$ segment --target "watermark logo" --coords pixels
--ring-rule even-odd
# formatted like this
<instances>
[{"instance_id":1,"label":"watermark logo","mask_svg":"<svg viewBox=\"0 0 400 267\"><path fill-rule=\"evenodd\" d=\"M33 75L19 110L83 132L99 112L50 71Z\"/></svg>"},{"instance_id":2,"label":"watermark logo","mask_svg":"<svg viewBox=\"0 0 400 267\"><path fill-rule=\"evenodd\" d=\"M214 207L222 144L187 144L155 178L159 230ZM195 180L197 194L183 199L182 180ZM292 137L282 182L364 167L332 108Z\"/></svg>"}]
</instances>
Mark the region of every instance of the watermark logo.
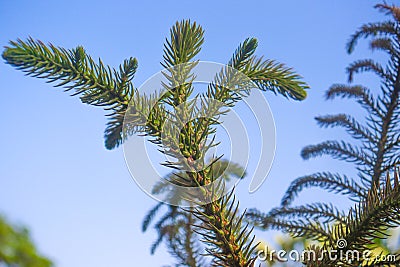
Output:
<instances>
[{"instance_id":1,"label":"watermark logo","mask_svg":"<svg viewBox=\"0 0 400 267\"><path fill-rule=\"evenodd\" d=\"M338 249L342 249L347 247L347 241L344 239L338 239L336 243L336 245Z\"/></svg>"},{"instance_id":2,"label":"watermark logo","mask_svg":"<svg viewBox=\"0 0 400 267\"><path fill-rule=\"evenodd\" d=\"M183 163L176 172L197 172L203 170L211 163L206 160L221 157L227 162L241 166L247 173L246 181L250 181L248 190L251 194L258 189L266 178L272 165L275 151L275 127L272 113L266 99L262 93L250 79L242 73L228 66L215 62L201 62L183 64L162 70L151 77L140 86L137 91L146 100L142 103L137 103L140 99L134 97L126 113L123 126L123 130L126 140L123 145L126 162L132 177L142 190L156 200L172 205L186 206L201 205L208 203L212 199L202 199L198 197L205 190L212 191L220 185L220 179L226 178L226 173L222 172L214 182L205 186L188 187L172 183L166 178L171 169L163 167L173 164L178 158ZM181 139L186 137L182 134L182 130L186 123L203 118L218 121L215 126L216 134L201 144L204 149L204 158L196 159L176 149L170 154L171 144L179 143ZM154 141L152 137L140 135L140 129L144 128L152 117L157 106L165 102L171 92L165 87L176 88L185 84L189 80L180 77L190 77L189 82L193 85L192 97L177 105L172 110L170 106L163 110L167 115L156 145L147 141ZM221 97L216 97L206 92L212 90L212 86L228 87L230 94L236 98L228 101L221 101ZM222 196L230 191L241 179L240 175L225 180L224 190L218 193ZM140 118L131 115L137 113L137 108L141 104L146 106L141 109ZM189 117L184 111L190 107L191 113ZM219 111L224 114L218 116ZM192 199L190 196L197 196ZM229 170L229 165L225 170Z\"/></svg>"},{"instance_id":3,"label":"watermark logo","mask_svg":"<svg viewBox=\"0 0 400 267\"><path fill-rule=\"evenodd\" d=\"M346 249L347 245L347 241L344 239L338 239L336 243L336 247L329 250L318 250L306 249L301 251L294 249L289 251L283 250L271 250L265 245L263 249L258 250L257 257L259 261L269 261L286 262L290 261L295 262L321 262L325 260L329 262L337 262L337 261L346 263L363 262L385 261L389 263L397 261L397 256L393 254L384 255L380 254L375 256L371 250L366 250L360 251L358 250Z\"/></svg>"}]
</instances>

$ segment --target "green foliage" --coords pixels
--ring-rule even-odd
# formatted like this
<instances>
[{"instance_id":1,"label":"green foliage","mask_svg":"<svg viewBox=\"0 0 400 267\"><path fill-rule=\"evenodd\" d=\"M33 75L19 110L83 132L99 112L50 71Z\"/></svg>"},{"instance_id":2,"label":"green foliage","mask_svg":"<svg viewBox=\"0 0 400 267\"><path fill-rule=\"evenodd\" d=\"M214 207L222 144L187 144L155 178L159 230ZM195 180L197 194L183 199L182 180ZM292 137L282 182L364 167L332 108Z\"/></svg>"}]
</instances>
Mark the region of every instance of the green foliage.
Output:
<instances>
[{"instance_id":1,"label":"green foliage","mask_svg":"<svg viewBox=\"0 0 400 267\"><path fill-rule=\"evenodd\" d=\"M373 93L362 85L335 84L326 92L326 99L353 99L368 113L363 124L349 114L336 114L316 117L317 123L322 127L341 127L358 143L331 140L305 147L300 154L305 159L327 155L339 160L354 163L359 175L359 179L335 173L321 172L303 176L293 181L282 200L282 206L265 213L255 210L241 212L233 190L227 195L221 198L215 193L224 189L226 179L240 172L240 168L229 170L215 188L203 190L201 197L211 201L204 205L182 209L176 206L159 204L149 211L143 222L143 231L147 230L160 210L165 206L166 212L154 225L159 237L151 248L152 254L161 242L165 241L171 254L178 260L176 266L255 266L255 238L250 227L244 221L244 215L261 229L277 229L289 232L293 235L320 242L307 247L319 256L324 250L361 251L381 245L383 239L387 237L388 230L399 225L400 191L398 165L400 161L400 104L400 8L380 3L377 8L392 17L389 21L365 24L351 36L346 49L351 53L360 39L371 38L370 49L385 52L389 59L385 66L371 59L357 60L347 68L349 82L353 81L355 73L372 72L381 80L380 91ZM252 89L246 82L241 83L241 74L261 91L268 91L297 100L305 99L307 86L293 70L278 62L256 56L257 39L249 38L239 45L226 67L222 68L205 92L193 96L195 75L191 72L198 63L197 57L204 41L204 31L200 26L187 20L178 22L171 28L170 35L165 41L162 66L166 68L163 73L168 82L163 84L165 92L146 95L134 88L132 81L137 68L137 61L133 58L126 60L116 69L95 61L80 47L69 50L33 40L11 42L2 54L6 62L32 76L42 78L78 95L83 103L102 107L109 112L110 119L105 132L105 144L109 150L121 144L127 136L134 134L150 136L152 142L161 147L160 151L174 159L161 163L174 171L165 179L173 184L190 187L201 187L216 181L227 167L227 163L216 155L208 161L204 158L207 151L218 144L213 141L219 119L228 112L222 105L232 107L249 94ZM356 203L347 213L330 204L318 203L296 206L291 205L300 192L310 187L317 187L338 194L346 195ZM341 258L334 260L325 257L320 261L308 258L304 263L308 266L382 266L400 264L400 254L396 254L396 261L370 260L359 260L350 262ZM160 182L153 189L155 193L166 192L166 183ZM167 197L177 203L181 201L180 197L172 190ZM337 246L340 239L348 245L342 249ZM24 232L11 231L6 227L6 231L25 236ZM4 263L10 255L2 253ZM26 245L32 253L36 253L31 246ZM179 128L179 138L173 137ZM203 255L212 256L208 262ZM123 127L124 117L129 123ZM21 259L25 257L20 255L14 259ZM231 88L239 83L239 88ZM196 107L197 100L202 104Z\"/></svg>"},{"instance_id":2,"label":"green foliage","mask_svg":"<svg viewBox=\"0 0 400 267\"><path fill-rule=\"evenodd\" d=\"M399 102L400 86L400 68L399 64L400 52L399 21L397 17L398 7L381 4L375 7L393 16L393 20L382 23L371 23L363 25L352 37L347 45L349 53L353 51L356 43L360 38L373 36L369 46L374 50L381 50L389 55L389 61L385 67L370 59L356 61L347 68L350 83L355 73L371 71L381 79L381 92L376 96L372 95L369 89L359 85L354 86L334 84L328 91L326 95L326 99L333 99L337 97L355 99L368 113L365 126L350 115L342 114L317 117L316 119L321 127L344 127L353 138L362 141L360 147L342 142L330 141L305 147L302 152L302 157L306 159L322 155L330 155L335 158L350 162L355 162L366 189L379 185L379 181L385 172L394 168L400 161L400 128L398 123L400 114Z\"/></svg>"},{"instance_id":3,"label":"green foliage","mask_svg":"<svg viewBox=\"0 0 400 267\"><path fill-rule=\"evenodd\" d=\"M110 150L122 143L121 134L124 115L130 101L134 94L134 88L131 82L137 69L137 60L134 58L127 59L117 70L103 64L100 59L97 64L85 51L83 47L79 46L77 48L68 50L62 48L58 48L51 44L47 46L40 41L34 41L31 37L26 41L19 40L10 42L11 47L7 47L3 53L3 57L7 63L25 72L34 77L47 79L47 81L56 83L55 87L64 86L66 91L72 91L72 95L80 95L81 102L96 106L101 106L110 112L110 120L105 132L106 146Z\"/></svg>"},{"instance_id":4,"label":"green foliage","mask_svg":"<svg viewBox=\"0 0 400 267\"><path fill-rule=\"evenodd\" d=\"M205 160L206 151L219 144L214 142L215 133L219 118L227 112L221 103L232 107L238 101L249 94L251 89L247 83L240 84L240 76L244 76L254 86L263 91L269 91L297 100L305 99L308 87L292 69L275 61L256 56L257 40L253 38L246 39L237 49L226 67L223 67L205 92L192 97L194 75L192 71L198 62L195 58L200 51L204 39L202 27L187 20L175 23L170 32L170 36L164 45L164 61L160 64L166 68L163 73L168 82L163 84L165 93L146 95L139 92L131 83L137 67L137 61L133 58L128 59L117 70L105 65L99 60L97 64L81 47L69 50L29 39L24 41L11 42L2 54L6 62L32 76L46 79L50 82L56 82L56 86L63 86L74 95L79 95L83 103L103 107L108 110L110 119L105 133L105 144L109 150L121 144L128 135L137 134L149 136L152 142L160 146L160 151L174 159L161 163L177 172L169 176L171 182L181 186L196 187L208 185L217 180L221 174L221 156L214 156L209 163ZM251 229L242 223L245 212L241 212L233 192L221 198L215 193L224 189L225 184L223 179L215 188L202 190L202 198L209 200L208 204L182 211L175 207L168 207L168 211L155 226L159 233L159 238L154 244L153 251L165 237L168 241L169 248L179 261L178 265L198 266L202 264L198 255L198 237L201 237L208 256L212 256L212 265L235 267L251 266L254 262L254 238ZM150 211L144 222L143 229L145 231L162 204ZM155 190L163 190L163 183L156 185ZM196 106L196 100L200 100L201 106ZM175 132L179 132L179 138L175 138ZM124 117L127 123L123 128ZM239 82L238 88L232 86ZM195 117L195 112L201 115Z\"/></svg>"},{"instance_id":5,"label":"green foliage","mask_svg":"<svg viewBox=\"0 0 400 267\"><path fill-rule=\"evenodd\" d=\"M344 175L322 172L304 176L296 179L291 183L282 200L281 206L267 213L253 210L248 213L248 218L262 229L280 229L297 236L308 238L322 242L322 245L315 245L308 248L319 254L325 250L340 249L344 251L354 250L361 252L378 244L387 237L388 229L400 226L399 215L400 204L398 200L400 188L398 178L399 172L396 166L400 163L400 24L400 7L379 4L375 7L392 17L390 21L365 24L352 36L347 46L349 54L353 51L358 39L372 37L370 44L371 50L380 50L389 55L386 67L370 59L356 61L347 68L349 82L353 81L354 74L364 72L372 72L380 78L381 84L380 92L374 95L366 87L359 85L335 84L326 93L326 99L342 98L353 99L367 112L365 125L348 114L320 116L315 119L321 127L342 127L354 139L358 141L358 145L342 141L331 140L314 145L305 146L300 155L305 159L326 155L340 160L354 163L359 174L359 179L351 178ZM292 207L292 202L302 189L315 187L339 194L347 195L351 200L356 202L355 207L348 212L342 212L328 204L318 203ZM312 260L306 261L306 266L386 266L391 264L398 266L400 262L400 254L396 254L396 260L392 262L376 260L347 262L342 259L330 260L327 256L321 261ZM347 244L346 248L337 248L338 240L344 240Z\"/></svg>"},{"instance_id":6,"label":"green foliage","mask_svg":"<svg viewBox=\"0 0 400 267\"><path fill-rule=\"evenodd\" d=\"M4 265L10 267L48 267L53 266L52 262L45 257L39 254L34 245L31 239L29 232L26 228L21 227L12 225L2 216L0 216L0 264L2 267L4 263Z\"/></svg>"},{"instance_id":7,"label":"green foliage","mask_svg":"<svg viewBox=\"0 0 400 267\"><path fill-rule=\"evenodd\" d=\"M343 249L337 246L339 240L345 240L347 244L344 251L351 250L362 252L371 249L371 244L376 243L376 239L380 240L386 238L388 234L387 229L400 225L400 196L399 173L397 169L393 174L392 183L389 174L386 179L379 188L375 187L368 191L367 197L353 208L349 212L346 216L342 216L340 221L336 221L336 224L325 226L324 230L326 234L326 238L315 235L313 237L325 242L321 248L330 248ZM400 261L400 254L398 254L395 261L387 262L382 262L379 260L367 260L361 259L357 261L348 262L341 259L334 260L327 258L318 263L324 266L329 266L341 264L345 266L380 266L390 264L397 265ZM317 260L310 261L308 265L316 264Z\"/></svg>"},{"instance_id":8,"label":"green foliage","mask_svg":"<svg viewBox=\"0 0 400 267\"><path fill-rule=\"evenodd\" d=\"M182 209L177 206L170 205L160 202L151 209L146 215L143 220L142 229L145 232L155 219L156 215L162 210L163 206L167 208L166 212L160 216L159 220L154 223L154 229L158 232L158 237L151 247L152 255L163 240L164 240L171 255L175 257L177 261L176 266L208 266L209 263L202 256L205 252L205 247L199 241L194 234L194 229L196 224L200 224L200 222L193 214L195 209L191 208L187 209ZM217 177L222 176L223 180L228 180L234 177L241 178L245 175L243 168L237 164L233 164L226 160L220 160L213 165ZM157 194L166 191L170 194L166 199L176 199L180 200L179 192L174 191L174 188L169 188L170 184L166 181L172 182L177 177L188 178L184 171L179 173L170 173L165 179L160 181L153 189L153 193Z\"/></svg>"}]
</instances>

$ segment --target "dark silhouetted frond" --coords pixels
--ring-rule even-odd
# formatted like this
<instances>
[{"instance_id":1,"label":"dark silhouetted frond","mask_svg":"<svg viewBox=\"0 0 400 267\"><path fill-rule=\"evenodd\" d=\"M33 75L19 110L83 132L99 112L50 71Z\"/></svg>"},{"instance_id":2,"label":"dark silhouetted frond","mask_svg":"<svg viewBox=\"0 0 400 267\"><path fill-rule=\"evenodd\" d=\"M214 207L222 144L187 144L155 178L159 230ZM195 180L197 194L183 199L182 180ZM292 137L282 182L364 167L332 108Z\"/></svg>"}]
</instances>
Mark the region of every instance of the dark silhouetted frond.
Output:
<instances>
[{"instance_id":1,"label":"dark silhouetted frond","mask_svg":"<svg viewBox=\"0 0 400 267\"><path fill-rule=\"evenodd\" d=\"M374 99L374 98L367 88L359 85L351 86L350 85L334 84L329 89L326 93L326 99L331 100L337 97L354 99L364 107L371 113L374 114L380 118L384 116L378 105Z\"/></svg>"},{"instance_id":2,"label":"dark silhouetted frond","mask_svg":"<svg viewBox=\"0 0 400 267\"><path fill-rule=\"evenodd\" d=\"M324 172L305 176L295 179L290 185L281 201L281 206L287 206L291 204L294 199L303 189L308 188L315 187L324 189L330 192L339 193L344 195L348 195L351 199L358 200L364 198L364 189L353 180L343 175L328 173L330 172Z\"/></svg>"},{"instance_id":3,"label":"dark silhouetted frond","mask_svg":"<svg viewBox=\"0 0 400 267\"><path fill-rule=\"evenodd\" d=\"M351 82L353 81L354 74L359 73L370 71L374 72L376 74L381 78L384 80L389 80L392 78L391 75L387 74L386 72L380 64L369 59L365 60L360 60L356 61L349 65L347 69L348 75L348 81Z\"/></svg>"},{"instance_id":4,"label":"dark silhouetted frond","mask_svg":"<svg viewBox=\"0 0 400 267\"><path fill-rule=\"evenodd\" d=\"M267 229L271 227L270 223L276 224L277 220L282 220L291 221L301 219L311 220L316 221L320 221L325 224L333 222L345 222L342 220L345 215L341 212L331 204L319 203L310 204L292 207L281 207L275 208L265 214L255 209L249 211L246 215L247 220L250 221L257 222L256 225L263 229Z\"/></svg>"},{"instance_id":5,"label":"dark silhouetted frond","mask_svg":"<svg viewBox=\"0 0 400 267\"><path fill-rule=\"evenodd\" d=\"M327 141L314 145L309 145L302 149L301 154L303 159L308 159L324 155L329 155L336 159L344 160L350 162L355 162L359 164L363 164L368 165L372 164L368 155L358 148L348 143L343 142L331 141Z\"/></svg>"},{"instance_id":6,"label":"dark silhouetted frond","mask_svg":"<svg viewBox=\"0 0 400 267\"><path fill-rule=\"evenodd\" d=\"M394 19L395 19L397 23L400 23L400 9L398 6L392 5L388 5L388 4L384 2L385 3L375 5L375 9L376 8L380 11L386 14L387 15L392 15Z\"/></svg>"},{"instance_id":7,"label":"dark silhouetted frond","mask_svg":"<svg viewBox=\"0 0 400 267\"><path fill-rule=\"evenodd\" d=\"M398 31L398 30L395 23L391 21L387 21L385 22L371 23L365 24L357 31L352 35L348 43L347 44L347 49L348 53L352 53L356 45L358 40L362 38L366 38L370 36L385 36L392 37L397 35Z\"/></svg>"},{"instance_id":8,"label":"dark silhouetted frond","mask_svg":"<svg viewBox=\"0 0 400 267\"><path fill-rule=\"evenodd\" d=\"M321 116L315 118L321 127L335 127L340 126L345 128L354 138L358 139L362 139L369 142L373 143L375 142L375 138L369 129L357 122L358 121L351 116L346 114L339 114L335 115L331 115Z\"/></svg>"}]
</instances>

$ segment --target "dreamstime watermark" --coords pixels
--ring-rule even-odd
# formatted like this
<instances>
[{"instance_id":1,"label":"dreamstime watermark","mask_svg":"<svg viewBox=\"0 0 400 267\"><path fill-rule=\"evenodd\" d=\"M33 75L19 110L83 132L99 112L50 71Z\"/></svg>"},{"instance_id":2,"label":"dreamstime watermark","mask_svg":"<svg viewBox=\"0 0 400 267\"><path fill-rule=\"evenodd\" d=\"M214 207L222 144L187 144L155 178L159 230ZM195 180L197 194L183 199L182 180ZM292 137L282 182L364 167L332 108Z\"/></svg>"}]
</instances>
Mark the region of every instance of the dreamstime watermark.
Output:
<instances>
[{"instance_id":1,"label":"dreamstime watermark","mask_svg":"<svg viewBox=\"0 0 400 267\"><path fill-rule=\"evenodd\" d=\"M229 66L217 63L200 61L175 66L161 71L152 76L139 87L137 92L143 99L134 96L126 112L122 131L126 140L123 145L126 162L131 175L142 190L156 200L172 205L183 206L204 205L212 200L199 198L204 191L214 192L216 188L220 186L220 180L229 169L229 165L213 182L202 187L198 186L194 187L181 186L166 179L165 169L160 168L162 162L169 164L179 160L181 164L177 172L199 172L208 167L207 160L221 156L230 164L240 165L247 174L251 173L249 188L250 193L256 192L266 178L272 165L275 151L275 126L271 110L263 94L251 80L241 72ZM179 143L182 136L182 128L188 123L202 118L218 120L216 138L222 131L221 145L216 147L210 145L216 140L205 139L201 146L204 150L204 158L195 160L189 155L180 154L179 149L175 149L173 156L169 151L173 143ZM157 145L162 154L148 144L149 138L134 134L140 128L145 128L150 119L154 119L153 113L165 100L172 93L165 87L176 88L187 85L188 81L193 87L207 85L207 89L200 91L194 90L193 96L176 106L162 109L167 113ZM215 87L226 88L236 100L221 101L219 97L206 93L212 91ZM226 180L224 190L218 193L220 197L228 193L241 179L240 175ZM185 111L188 107L192 108L190 117L185 117ZM162 190L154 190L159 187L161 181L166 187ZM138 104L141 108L139 120L137 115L138 111ZM221 147L226 151L220 152ZM217 115L221 111L223 116Z\"/></svg>"},{"instance_id":2,"label":"dreamstime watermark","mask_svg":"<svg viewBox=\"0 0 400 267\"><path fill-rule=\"evenodd\" d=\"M336 248L333 248L329 250L318 250L320 251L306 249L301 251L294 249L289 251L283 250L269 250L267 246L257 252L257 256L258 260L263 261L271 261L286 262L290 261L295 262L305 262L309 261L314 262L321 262L322 260L335 261L345 262L349 263L362 261L367 262L379 260L378 261L394 262L397 260L397 256L393 254L383 255L385 254L376 255L375 256L371 250L360 251L356 250L346 249L347 245L347 241L344 239L339 239L336 244Z\"/></svg>"}]
</instances>

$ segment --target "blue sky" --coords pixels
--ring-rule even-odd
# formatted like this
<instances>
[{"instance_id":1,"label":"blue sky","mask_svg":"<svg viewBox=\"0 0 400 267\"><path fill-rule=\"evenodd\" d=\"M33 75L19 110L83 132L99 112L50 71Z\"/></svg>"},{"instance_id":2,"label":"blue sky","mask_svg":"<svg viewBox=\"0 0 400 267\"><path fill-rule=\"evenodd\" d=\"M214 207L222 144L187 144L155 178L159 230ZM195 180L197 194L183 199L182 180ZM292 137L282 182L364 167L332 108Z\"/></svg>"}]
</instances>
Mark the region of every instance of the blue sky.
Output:
<instances>
[{"instance_id":1,"label":"blue sky","mask_svg":"<svg viewBox=\"0 0 400 267\"><path fill-rule=\"evenodd\" d=\"M291 180L299 176L317 171L330 170L353 174L352 166L325 158L304 162L298 154L303 146L327 139L345 137L342 131L319 129L312 118L318 115L347 111L359 115L363 114L357 105L350 101L327 102L323 100L324 91L334 83L346 82L345 68L352 60L371 56L365 43L361 43L354 55L347 55L344 48L350 34L363 23L381 20L384 16L371 7L377 2L364 0L338 1L197 1L80 1L22 1L2 0L0 4L0 43L3 47L11 40L28 36L68 48L83 45L94 58L101 57L105 63L116 66L129 56L137 57L139 68L134 82L138 86L153 74L161 70L162 46L171 26L175 21L188 18L201 24L205 30L205 43L199 58L203 60L225 63L241 41L248 37L256 37L260 41L257 54L286 63L300 73L311 87L308 98L302 102L290 101L270 93L266 95L275 119L277 135L276 157L270 174L262 188L250 196L246 191L249 184L239 185L238 192L242 207L256 207L267 210L277 205ZM146 211L156 203L139 189L131 178L125 165L122 148L107 152L103 145L103 133L106 121L103 110L81 104L77 98L73 98L43 81L25 76L1 61L0 66L0 111L2 123L0 134L0 212L8 216L12 221L28 225L40 250L53 259L58 267L161 266L172 262L163 246L153 257L148 251L155 237L155 232L141 233L141 221ZM326 199L344 206L348 203L331 195L323 196L319 190L303 192L297 203ZM356 78L376 92L377 80L365 74ZM259 239L269 239L270 235L260 232Z\"/></svg>"}]
</instances>

